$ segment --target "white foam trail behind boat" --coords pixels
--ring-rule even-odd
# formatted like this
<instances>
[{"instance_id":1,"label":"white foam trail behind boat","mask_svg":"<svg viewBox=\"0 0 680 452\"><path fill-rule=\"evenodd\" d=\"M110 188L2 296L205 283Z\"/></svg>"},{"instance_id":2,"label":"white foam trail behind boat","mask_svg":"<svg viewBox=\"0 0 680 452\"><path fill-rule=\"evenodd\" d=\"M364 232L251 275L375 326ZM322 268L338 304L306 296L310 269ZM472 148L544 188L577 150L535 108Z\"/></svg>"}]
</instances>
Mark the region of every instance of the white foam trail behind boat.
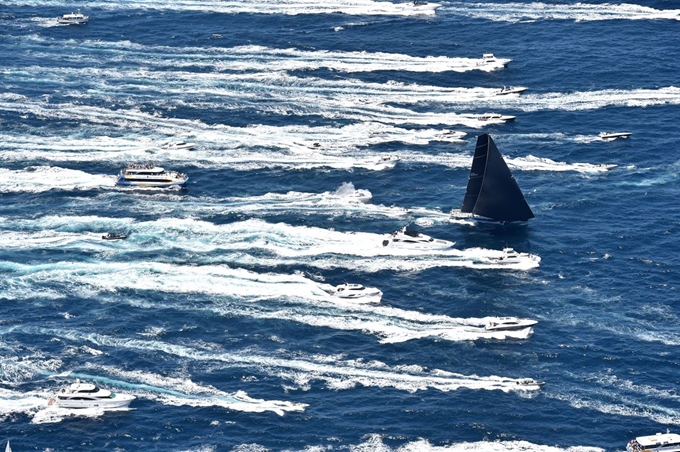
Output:
<instances>
[{"instance_id":1,"label":"white foam trail behind boat","mask_svg":"<svg viewBox=\"0 0 680 452\"><path fill-rule=\"evenodd\" d=\"M64 168L45 166L39 166L18 170L11 170L0 168L0 193L21 192L37 193L52 190L83 190L107 187L113 188L115 184L115 177L107 175L93 175L77 170L72 170Z\"/></svg>"},{"instance_id":2,"label":"white foam trail behind boat","mask_svg":"<svg viewBox=\"0 0 680 452\"><path fill-rule=\"evenodd\" d=\"M394 343L426 338L456 341L527 339L533 332L532 328L510 331L486 331L484 327L490 318L456 318L401 309L386 305L368 305L331 296L332 285L320 284L298 275L266 274L219 266L189 266L144 262L117 264L108 263L94 264L63 261L53 265L30 266L15 264L0 285L0 297L10 290L15 298L21 296L22 288L27 285L58 285L63 287L62 296L96 297L103 303L123 303L143 309L173 309L179 312L197 313L201 315L276 320L283 319L317 327L360 332L376 336L382 343ZM186 295L205 295L212 302L198 305L171 300L184 300ZM171 295L161 302L150 301L143 294L148 291ZM121 300L112 295L123 291L139 292L141 299L131 295ZM9 270L8 266L0 263L0 269ZM33 293L24 294L30 298Z\"/></svg>"},{"instance_id":3,"label":"white foam trail behind boat","mask_svg":"<svg viewBox=\"0 0 680 452\"><path fill-rule=\"evenodd\" d=\"M342 232L313 227L293 226L282 223L273 224L260 220L251 220L221 225L190 219L177 219L170 223L164 220L135 224L135 234L141 237L132 244L131 240L124 241L122 245L113 248L103 241L86 234L78 245L81 249L98 250L107 249L115 253L128 253L142 245L147 252L156 250L161 256L167 249L182 249L201 263L213 263L217 260L244 265L263 265L275 267L281 265L309 265L319 268L348 268L370 272L387 270L402 271L419 271L434 267L454 267L483 268L490 258L497 257L498 250L475 248L464 250L452 248L441 250L421 250L384 246L383 242L389 234ZM518 263L502 265L503 270L518 270L525 271L539 266L538 259L521 259ZM40 236L34 237L29 236L26 241L28 248L47 243L55 238ZM72 234L67 234L55 240L58 246L74 246ZM226 252L219 258L203 255L216 251ZM15 235L12 240L21 238Z\"/></svg>"},{"instance_id":4,"label":"white foam trail behind boat","mask_svg":"<svg viewBox=\"0 0 680 452\"><path fill-rule=\"evenodd\" d=\"M131 0L120 3L112 3L104 1L87 1L87 7L93 10L112 11L116 14L132 14L130 10L152 10L157 9L166 12L198 12L228 14L264 14L268 15L329 14L340 13L350 15L405 16L409 17L426 16L433 16L440 5L432 2L426 5L414 7L413 2L397 3L367 0L337 0L330 4L324 1L296 0L288 0L284 2L276 0L237 0L217 3L198 0L182 0L169 3L156 0ZM22 5L37 7L44 7L50 1L40 0L23 0Z\"/></svg>"},{"instance_id":5,"label":"white foam trail behind boat","mask_svg":"<svg viewBox=\"0 0 680 452\"><path fill-rule=\"evenodd\" d=\"M423 72L433 73L449 71L459 72L476 71L492 71L502 69L510 60L500 58L493 62L484 62L480 56L433 56L419 57L396 53L374 52L315 51L293 48L274 48L254 45L231 47L176 47L145 45L126 41L118 42L81 40L78 47L82 55L79 59L80 64L98 66L97 56L103 51L115 53L121 64L117 70L109 69L107 73L115 78L123 79L149 75L149 69L172 67L177 70L200 68L205 72L266 71L291 71L325 69L347 73L385 71ZM49 41L37 35L12 38L16 43L39 53ZM52 71L59 71L63 75L91 78L83 69L57 69L35 67L36 74L46 79ZM56 49L51 58L58 60L70 58ZM130 72L129 67L144 67L146 71ZM101 74L101 68L94 72Z\"/></svg>"},{"instance_id":6,"label":"white foam trail behind boat","mask_svg":"<svg viewBox=\"0 0 680 452\"><path fill-rule=\"evenodd\" d=\"M383 435L377 434L366 435L361 444L354 446L349 446L349 450L367 452L605 452L603 448L583 446L563 447L536 444L525 441L496 441L456 442L443 445L435 445L424 439L406 442L398 446L393 447L384 443ZM347 446L335 446L331 444L322 446L324 451L333 452L346 450ZM309 451L312 447L304 449Z\"/></svg>"},{"instance_id":7,"label":"white foam trail behind boat","mask_svg":"<svg viewBox=\"0 0 680 452\"><path fill-rule=\"evenodd\" d=\"M488 20L510 22L522 22L552 20L594 21L613 20L650 20L669 19L680 20L680 10L661 10L629 3L617 4L603 3L605 4L573 3L552 4L541 2L488 3L448 2L440 12L444 14L454 14L462 16Z\"/></svg>"},{"instance_id":8,"label":"white foam trail behind boat","mask_svg":"<svg viewBox=\"0 0 680 452\"><path fill-rule=\"evenodd\" d=\"M184 360L192 364L210 362L213 369L249 369L289 381L298 388L307 389L315 382L322 381L329 389L344 390L360 385L367 387L389 387L410 392L431 389L447 392L463 388L479 390L499 390L505 392L532 393L540 390L540 386L518 384L524 379L493 376L464 375L439 369L425 369L417 365L391 366L378 361L348 360L340 356L306 355L295 352L293 357L286 356L286 352L259 354L251 348L243 351L223 350L216 343L211 351L206 351L204 342L200 348L154 340L143 340L118 336L114 337L91 332L18 326L14 329L31 334L47 335L89 344L98 348L112 348L136 351L143 353L160 352Z\"/></svg>"}]
</instances>

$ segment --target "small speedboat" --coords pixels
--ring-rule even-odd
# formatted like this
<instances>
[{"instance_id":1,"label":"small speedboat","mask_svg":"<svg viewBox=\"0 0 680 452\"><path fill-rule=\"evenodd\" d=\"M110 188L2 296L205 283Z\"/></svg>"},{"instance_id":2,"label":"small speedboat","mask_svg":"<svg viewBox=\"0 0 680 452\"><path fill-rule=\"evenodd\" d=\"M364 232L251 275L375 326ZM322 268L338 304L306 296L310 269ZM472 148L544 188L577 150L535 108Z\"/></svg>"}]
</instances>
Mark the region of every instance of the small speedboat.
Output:
<instances>
[{"instance_id":1,"label":"small speedboat","mask_svg":"<svg viewBox=\"0 0 680 452\"><path fill-rule=\"evenodd\" d=\"M84 383L77 380L69 386L63 388L47 403L51 406L55 406L60 408L75 409L91 408L106 409L111 409L126 408L136 397L131 395L123 394L115 394L108 390L102 389L90 383Z\"/></svg>"},{"instance_id":2,"label":"small speedboat","mask_svg":"<svg viewBox=\"0 0 680 452\"><path fill-rule=\"evenodd\" d=\"M125 239L129 236L128 235L123 233L118 233L110 232L102 236L103 241L104 240L121 240Z\"/></svg>"},{"instance_id":3,"label":"small speedboat","mask_svg":"<svg viewBox=\"0 0 680 452\"><path fill-rule=\"evenodd\" d=\"M176 171L168 171L163 168L148 164L143 165L131 164L120 171L116 184L122 186L153 187L160 187L162 188L175 186L182 187L187 183L188 179L187 175Z\"/></svg>"},{"instance_id":4,"label":"small speedboat","mask_svg":"<svg viewBox=\"0 0 680 452\"><path fill-rule=\"evenodd\" d=\"M438 133L437 132L436 138L440 140L451 141L463 141L463 137L467 134L461 131L456 131L448 129L445 129Z\"/></svg>"},{"instance_id":5,"label":"small speedboat","mask_svg":"<svg viewBox=\"0 0 680 452\"><path fill-rule=\"evenodd\" d=\"M516 384L522 386L542 386L546 383L542 381L537 381L531 378L523 378L516 381Z\"/></svg>"},{"instance_id":6,"label":"small speedboat","mask_svg":"<svg viewBox=\"0 0 680 452\"><path fill-rule=\"evenodd\" d=\"M403 249L434 250L441 250L450 248L454 246L455 242L433 238L414 230L409 230L405 227L401 228L403 229L393 232L389 238L384 239L382 243L384 247L398 248Z\"/></svg>"},{"instance_id":7,"label":"small speedboat","mask_svg":"<svg viewBox=\"0 0 680 452\"><path fill-rule=\"evenodd\" d=\"M396 156L383 156L385 157L381 157L374 163L377 165L390 169L395 167L400 158Z\"/></svg>"},{"instance_id":8,"label":"small speedboat","mask_svg":"<svg viewBox=\"0 0 680 452\"><path fill-rule=\"evenodd\" d=\"M513 87L503 86L500 90L496 92L496 96L497 95L521 94L528 89L525 87Z\"/></svg>"},{"instance_id":9,"label":"small speedboat","mask_svg":"<svg viewBox=\"0 0 680 452\"><path fill-rule=\"evenodd\" d=\"M338 298L357 300L368 302L372 302L379 303L382 296L382 291L376 288L369 288L359 284L346 283L337 286L335 291L332 295Z\"/></svg>"},{"instance_id":10,"label":"small speedboat","mask_svg":"<svg viewBox=\"0 0 680 452\"><path fill-rule=\"evenodd\" d=\"M504 115L503 115L496 113L485 113L481 115L477 118L477 119L481 121L512 121L516 119L516 116Z\"/></svg>"},{"instance_id":11,"label":"small speedboat","mask_svg":"<svg viewBox=\"0 0 680 452\"><path fill-rule=\"evenodd\" d=\"M680 452L680 434L670 433L670 429L665 433L657 433L653 435L643 436L636 437L628 442L626 448L627 452Z\"/></svg>"},{"instance_id":12,"label":"small speedboat","mask_svg":"<svg viewBox=\"0 0 680 452\"><path fill-rule=\"evenodd\" d=\"M348 196L349 199L353 201L357 201L362 203L366 203L370 202L372 198L372 194L369 190L363 189L356 189L353 193Z\"/></svg>"},{"instance_id":13,"label":"small speedboat","mask_svg":"<svg viewBox=\"0 0 680 452\"><path fill-rule=\"evenodd\" d=\"M530 327L538 323L537 321L528 319L519 319L515 317L500 317L489 321L485 327L485 330L490 331L505 331L518 330Z\"/></svg>"},{"instance_id":14,"label":"small speedboat","mask_svg":"<svg viewBox=\"0 0 680 452\"><path fill-rule=\"evenodd\" d=\"M629 132L599 132L599 137L604 140L613 140L619 138L628 138L628 137L633 134Z\"/></svg>"},{"instance_id":15,"label":"small speedboat","mask_svg":"<svg viewBox=\"0 0 680 452\"><path fill-rule=\"evenodd\" d=\"M77 12L65 14L57 18L57 23L65 25L80 25L85 24L89 21L89 16L84 15L79 11Z\"/></svg>"},{"instance_id":16,"label":"small speedboat","mask_svg":"<svg viewBox=\"0 0 680 452\"><path fill-rule=\"evenodd\" d=\"M195 144L180 140L176 141L172 139L171 141L167 141L160 144L160 149L171 150L191 150L195 148Z\"/></svg>"}]
</instances>

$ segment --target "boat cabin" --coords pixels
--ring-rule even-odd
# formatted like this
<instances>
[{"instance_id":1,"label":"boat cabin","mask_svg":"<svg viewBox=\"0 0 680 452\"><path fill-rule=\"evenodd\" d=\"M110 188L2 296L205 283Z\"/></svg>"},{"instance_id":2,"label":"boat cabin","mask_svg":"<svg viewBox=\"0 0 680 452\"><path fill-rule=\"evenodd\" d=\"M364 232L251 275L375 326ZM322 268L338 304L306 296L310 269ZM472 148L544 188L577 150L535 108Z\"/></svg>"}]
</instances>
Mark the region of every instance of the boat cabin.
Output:
<instances>
[{"instance_id":1,"label":"boat cabin","mask_svg":"<svg viewBox=\"0 0 680 452\"><path fill-rule=\"evenodd\" d=\"M647 450L655 452L657 451L670 452L680 451L680 434L677 434L668 432L666 433L658 433L654 435L644 436L638 437L628 443L627 449L632 452Z\"/></svg>"}]
</instances>

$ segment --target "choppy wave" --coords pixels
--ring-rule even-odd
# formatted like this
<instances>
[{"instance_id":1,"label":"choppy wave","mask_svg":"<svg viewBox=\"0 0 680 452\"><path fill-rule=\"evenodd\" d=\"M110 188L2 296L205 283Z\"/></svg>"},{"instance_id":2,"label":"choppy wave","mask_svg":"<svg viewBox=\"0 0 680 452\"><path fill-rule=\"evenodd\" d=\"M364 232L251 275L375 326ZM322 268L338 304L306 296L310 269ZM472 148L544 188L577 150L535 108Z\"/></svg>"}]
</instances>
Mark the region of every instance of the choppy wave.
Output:
<instances>
[{"instance_id":1,"label":"choppy wave","mask_svg":"<svg viewBox=\"0 0 680 452\"><path fill-rule=\"evenodd\" d=\"M394 3L390 2L366 0L338 0L330 4L320 1L315 2L304 0L288 0L284 2L273 0L239 0L222 3L198 0L185 0L168 3L155 0L134 0L119 3L88 1L86 7L104 11L120 11L127 12L131 10L155 10L185 12L199 12L229 14L280 14L289 15L312 14L332 14L339 13L349 15L375 15L416 17L421 16L433 16L440 5L436 3L431 3L414 7L413 2ZM65 3L60 0L21 0L20 4L36 7L55 6L72 7L71 3Z\"/></svg>"},{"instance_id":2,"label":"choppy wave","mask_svg":"<svg viewBox=\"0 0 680 452\"><path fill-rule=\"evenodd\" d=\"M555 20L592 21L617 20L639 20L680 19L680 9L661 10L639 5L627 3L617 4L613 3L593 4L580 2L576 3L554 3L534 2L486 3L446 2L441 13L453 13L463 16L494 21L517 22Z\"/></svg>"},{"instance_id":3,"label":"choppy wave","mask_svg":"<svg viewBox=\"0 0 680 452\"><path fill-rule=\"evenodd\" d=\"M54 265L28 266L4 263L0 265L8 274L0 286L0 299L30 299L34 293L23 294L23 288L59 284L63 296L71 295L101 298L105 303L114 294L124 292L141 294L139 300L134 296L126 296L124 303L145 309L171 309L181 312L192 312L212 316L217 315L232 318L238 316L256 319L283 319L318 327L357 331L377 336L382 343L394 343L426 338L455 341L526 339L533 333L532 328L510 331L486 331L484 327L491 318L455 318L405 310L387 305L364 304L331 296L334 285L317 283L299 275L267 274L219 266L182 266L144 262L116 264L61 263ZM167 301L155 302L144 299L147 292L170 295L203 295L211 300L213 304L198 306L190 303Z\"/></svg>"},{"instance_id":4,"label":"choppy wave","mask_svg":"<svg viewBox=\"0 0 680 452\"><path fill-rule=\"evenodd\" d=\"M110 54L122 63L118 69L97 69L88 73L82 70L38 67L13 70L8 68L3 71L8 76L25 74L30 70L41 78L55 76L88 78L96 74L115 78L142 78L151 76L152 69L166 71L169 66L180 72L168 72L168 79L174 78L173 74L182 74L181 70L190 70L198 68L216 73L247 71L253 72L270 71L293 71L323 69L347 73L382 71L428 72L433 73L450 71L454 72L481 71L486 72L503 69L511 60L506 58L497 58L493 61L485 61L481 58L440 56L417 57L398 53L372 52L313 51L294 48L275 48L252 45L227 48L221 47L186 47L150 46L128 41L117 41L113 42L85 40L77 43L81 54L78 59L79 64L99 65L102 52ZM71 54L61 54L58 48L47 54L44 47L55 42L37 35L14 38L15 42L31 49L35 56L55 60L64 59L67 64L74 58ZM124 71L127 66L138 70Z\"/></svg>"},{"instance_id":5,"label":"choppy wave","mask_svg":"<svg viewBox=\"0 0 680 452\"><path fill-rule=\"evenodd\" d=\"M129 408L124 408L103 410L98 408L84 409L67 409L48 404L49 400L66 378L79 379L134 395L138 398L148 399L169 406L218 407L241 412L263 412L270 411L282 416L287 412L297 412L304 411L308 404L284 401L255 399L243 391L228 393L209 386L203 386L184 378L175 378L141 372L128 372L106 366L86 365L87 369L127 378L125 380L115 379L92 373L74 372L67 371L57 375L50 376L49 380L62 380L61 384L54 381L44 383L49 389L22 391L17 389L5 390L0 389L0 419L17 414L29 414L32 418L32 422L38 424L59 422L70 417L99 417L110 411L127 411L134 410L134 400ZM16 363L16 367L27 367L27 363Z\"/></svg>"},{"instance_id":6,"label":"choppy wave","mask_svg":"<svg viewBox=\"0 0 680 452\"><path fill-rule=\"evenodd\" d=\"M461 389L484 390L499 390L504 392L535 393L541 389L538 384L520 384L527 377L517 378L490 376L464 375L439 369L427 369L417 365L404 365L390 366L382 362L346 359L340 356L295 354L291 357L285 353L273 354L259 354L251 349L242 351L234 350L208 350L187 345L174 344L156 340L145 340L120 336L111 336L90 332L49 328L16 326L11 329L15 332L22 331L32 334L63 338L72 341L88 343L98 348L110 348L123 349L141 353L158 352L189 362L208 362L223 369L245 368L288 381L300 389L308 390L315 381L324 382L327 388L335 390L347 390L357 386L372 387L389 387L408 392L431 389L447 392Z\"/></svg>"},{"instance_id":7,"label":"choppy wave","mask_svg":"<svg viewBox=\"0 0 680 452\"><path fill-rule=\"evenodd\" d=\"M424 439L407 442L399 446L390 446L387 440L392 439L384 435L370 434L363 442L355 446L336 446L332 444L321 446L323 450L328 452L349 450L367 452L487 452L604 452L604 449L595 447L579 446L565 447L535 444L527 441L495 441L459 442L443 445L435 445ZM264 450L256 443L241 446L240 450L247 452L256 452ZM303 450L310 451L309 447Z\"/></svg>"},{"instance_id":8,"label":"choppy wave","mask_svg":"<svg viewBox=\"0 0 680 452\"><path fill-rule=\"evenodd\" d=\"M386 270L407 271L419 271L435 267L500 268L507 270L527 270L538 267L538 261L527 259L514 264L489 265L489 260L501 256L501 251L475 248L461 250L454 248L437 250L386 247L383 242L390 234L384 235L365 232L342 232L320 228L288 225L283 223L272 224L261 220L249 220L222 225L190 219L176 219L170 222L163 220L136 224L133 236L123 242L112 244L102 240L100 234L79 230L61 233L13 234L7 240L28 248L47 246L51 242L60 247L72 247L83 250L107 250L112 254L124 255L139 249L146 252L155 251L161 255L170 250L181 250L192 255L204 264L222 260L230 263L267 265L272 266L301 264L321 268L352 268L370 272ZM208 254L207 261L199 257L218 250L223 257L212 257ZM74 221L56 217L45 221ZM69 223L71 228L78 229L77 225Z\"/></svg>"}]
</instances>

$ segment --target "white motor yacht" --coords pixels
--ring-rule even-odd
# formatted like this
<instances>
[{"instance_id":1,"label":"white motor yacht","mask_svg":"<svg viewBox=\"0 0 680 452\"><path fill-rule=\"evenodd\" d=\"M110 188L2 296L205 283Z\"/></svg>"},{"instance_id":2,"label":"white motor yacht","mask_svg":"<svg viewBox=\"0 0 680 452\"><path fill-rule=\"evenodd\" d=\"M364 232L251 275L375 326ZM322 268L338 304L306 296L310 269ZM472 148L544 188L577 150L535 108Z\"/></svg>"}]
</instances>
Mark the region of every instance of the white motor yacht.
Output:
<instances>
[{"instance_id":1,"label":"white motor yacht","mask_svg":"<svg viewBox=\"0 0 680 452\"><path fill-rule=\"evenodd\" d=\"M89 21L89 16L84 15L79 11L77 12L65 14L57 18L57 23L65 25L80 25L85 24Z\"/></svg>"},{"instance_id":2,"label":"white motor yacht","mask_svg":"<svg viewBox=\"0 0 680 452\"><path fill-rule=\"evenodd\" d=\"M499 264L505 264L504 265L517 264L527 260L540 260L540 257L533 255L529 253L521 253L516 251L512 248L505 247L502 251L503 254L499 257L489 258L493 264Z\"/></svg>"},{"instance_id":3,"label":"white motor yacht","mask_svg":"<svg viewBox=\"0 0 680 452\"><path fill-rule=\"evenodd\" d=\"M496 58L493 53L484 53L482 57L482 61L477 65L496 65L500 64L504 67L508 65L512 60L510 59L502 59Z\"/></svg>"},{"instance_id":4,"label":"white motor yacht","mask_svg":"<svg viewBox=\"0 0 680 452\"><path fill-rule=\"evenodd\" d=\"M125 408L137 397L127 394L115 394L108 390L102 389L90 383L84 383L77 380L75 382L59 391L48 403L51 406L70 409L90 408L107 409Z\"/></svg>"},{"instance_id":5,"label":"white motor yacht","mask_svg":"<svg viewBox=\"0 0 680 452\"><path fill-rule=\"evenodd\" d=\"M516 116L497 114L499 113L485 113L476 118L480 121L512 121L516 119Z\"/></svg>"},{"instance_id":6,"label":"white motor yacht","mask_svg":"<svg viewBox=\"0 0 680 452\"><path fill-rule=\"evenodd\" d=\"M360 284L345 283L337 286L335 291L332 295L337 298L357 300L363 302L372 302L376 303L380 302L382 295L382 291L376 288L372 288L366 287Z\"/></svg>"},{"instance_id":7,"label":"white motor yacht","mask_svg":"<svg viewBox=\"0 0 680 452\"><path fill-rule=\"evenodd\" d=\"M168 171L163 168L148 164L144 165L130 164L118 173L117 185L124 186L155 187L166 187L177 186L182 187L187 183L188 179L187 175L176 171Z\"/></svg>"},{"instance_id":8,"label":"white motor yacht","mask_svg":"<svg viewBox=\"0 0 680 452\"><path fill-rule=\"evenodd\" d=\"M530 327L538 323L537 321L528 319L519 319L515 317L501 317L490 320L485 327L485 330L490 331L505 331L518 330Z\"/></svg>"},{"instance_id":9,"label":"white motor yacht","mask_svg":"<svg viewBox=\"0 0 680 452\"><path fill-rule=\"evenodd\" d=\"M680 434L671 433L668 429L666 433L656 433L655 435L641 436L629 441L626 448L627 452L680 452Z\"/></svg>"},{"instance_id":10,"label":"white motor yacht","mask_svg":"<svg viewBox=\"0 0 680 452\"><path fill-rule=\"evenodd\" d=\"M500 90L496 92L496 96L497 95L521 94L528 89L525 87L515 87L503 86Z\"/></svg>"},{"instance_id":11,"label":"white motor yacht","mask_svg":"<svg viewBox=\"0 0 680 452\"><path fill-rule=\"evenodd\" d=\"M602 139L607 141L612 140L619 138L628 138L628 137L633 134L629 132L600 132L599 137Z\"/></svg>"},{"instance_id":12,"label":"white motor yacht","mask_svg":"<svg viewBox=\"0 0 680 452\"><path fill-rule=\"evenodd\" d=\"M434 250L438 250L447 249L453 247L456 243L447 240L435 239L429 236L413 230L408 230L405 226L400 230L396 231L388 238L384 239L382 243L384 247L398 248L403 249Z\"/></svg>"}]
</instances>

